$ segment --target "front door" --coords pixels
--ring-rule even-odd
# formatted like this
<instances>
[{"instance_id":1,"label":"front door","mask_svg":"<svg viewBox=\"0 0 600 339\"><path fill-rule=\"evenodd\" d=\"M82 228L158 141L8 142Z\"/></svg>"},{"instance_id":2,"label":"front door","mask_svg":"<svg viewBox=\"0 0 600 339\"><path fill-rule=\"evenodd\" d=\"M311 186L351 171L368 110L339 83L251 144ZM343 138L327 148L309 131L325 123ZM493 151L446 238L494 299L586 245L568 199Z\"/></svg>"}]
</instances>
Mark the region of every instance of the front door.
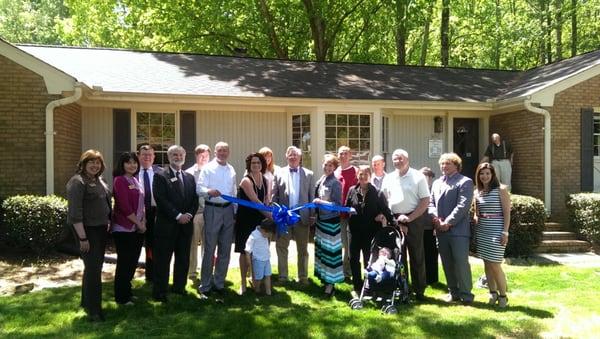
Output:
<instances>
[{"instance_id":1,"label":"front door","mask_svg":"<svg viewBox=\"0 0 600 339\"><path fill-rule=\"evenodd\" d=\"M475 118L455 118L453 125L454 142L453 147L454 152L460 156L462 160L462 174L471 178L474 178L475 171L479 161L479 120Z\"/></svg>"}]
</instances>

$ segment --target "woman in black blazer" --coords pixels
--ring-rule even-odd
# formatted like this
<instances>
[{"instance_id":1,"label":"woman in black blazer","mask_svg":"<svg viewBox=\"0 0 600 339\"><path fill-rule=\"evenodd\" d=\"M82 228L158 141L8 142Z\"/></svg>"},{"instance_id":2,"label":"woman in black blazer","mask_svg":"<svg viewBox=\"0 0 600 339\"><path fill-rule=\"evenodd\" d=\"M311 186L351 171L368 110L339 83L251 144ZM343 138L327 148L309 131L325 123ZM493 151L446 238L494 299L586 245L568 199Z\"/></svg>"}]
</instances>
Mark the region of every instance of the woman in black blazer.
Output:
<instances>
[{"instance_id":1,"label":"woman in black blazer","mask_svg":"<svg viewBox=\"0 0 600 339\"><path fill-rule=\"evenodd\" d=\"M371 243L375 235L382 227L382 223L395 220L389 208L387 200L382 192L378 191L370 182L371 171L369 166L360 166L357 173L358 183L354 186L350 188L346 201L346 206L352 207L356 210L356 214L351 215L349 221L349 229L351 236L349 245L353 287L353 294L359 294L363 284L362 275L362 270L368 265ZM361 269L360 260L361 251L363 258L363 266Z\"/></svg>"}]
</instances>

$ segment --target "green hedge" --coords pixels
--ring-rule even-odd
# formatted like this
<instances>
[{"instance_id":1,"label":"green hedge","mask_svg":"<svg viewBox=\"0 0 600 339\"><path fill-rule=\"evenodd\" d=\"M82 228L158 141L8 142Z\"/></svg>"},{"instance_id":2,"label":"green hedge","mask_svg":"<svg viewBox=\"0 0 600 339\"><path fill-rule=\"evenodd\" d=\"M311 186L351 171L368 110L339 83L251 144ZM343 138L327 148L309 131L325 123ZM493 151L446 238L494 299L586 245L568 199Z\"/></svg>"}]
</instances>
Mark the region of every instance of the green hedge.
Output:
<instances>
[{"instance_id":1,"label":"green hedge","mask_svg":"<svg viewBox=\"0 0 600 339\"><path fill-rule=\"evenodd\" d=\"M578 193L576 194L572 194L567 197L566 206L571 224L575 231L589 241L596 245L600 244L600 193Z\"/></svg>"},{"instance_id":2,"label":"green hedge","mask_svg":"<svg viewBox=\"0 0 600 339\"><path fill-rule=\"evenodd\" d=\"M510 236L505 252L505 257L526 256L532 254L535 247L539 245L542 239L546 217L546 213L544 205L542 201L536 198L528 196L511 194L511 201L512 205L511 214L511 221L509 229Z\"/></svg>"},{"instance_id":3,"label":"green hedge","mask_svg":"<svg viewBox=\"0 0 600 339\"><path fill-rule=\"evenodd\" d=\"M44 196L23 195L10 197L3 201L2 205L3 215L3 236L6 243L11 246L30 249L39 254L40 254L54 247L61 239L66 222L67 208L67 201L61 197L55 196Z\"/></svg>"}]
</instances>

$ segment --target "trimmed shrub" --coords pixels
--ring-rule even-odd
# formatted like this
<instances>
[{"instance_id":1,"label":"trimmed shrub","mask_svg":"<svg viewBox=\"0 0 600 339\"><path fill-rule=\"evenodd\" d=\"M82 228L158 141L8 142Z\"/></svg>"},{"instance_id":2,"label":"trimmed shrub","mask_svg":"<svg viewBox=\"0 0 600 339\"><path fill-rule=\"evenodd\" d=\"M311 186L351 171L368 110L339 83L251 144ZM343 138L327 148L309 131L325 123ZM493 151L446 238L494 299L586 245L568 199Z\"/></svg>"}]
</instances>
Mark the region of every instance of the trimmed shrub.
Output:
<instances>
[{"instance_id":1,"label":"trimmed shrub","mask_svg":"<svg viewBox=\"0 0 600 339\"><path fill-rule=\"evenodd\" d=\"M511 201L512 205L511 214L511 221L509 229L510 237L505 252L505 257L526 256L532 254L534 248L540 244L542 238L546 217L546 213L543 202L536 198L528 196L511 194Z\"/></svg>"},{"instance_id":2,"label":"trimmed shrub","mask_svg":"<svg viewBox=\"0 0 600 339\"><path fill-rule=\"evenodd\" d=\"M55 196L45 196L21 195L7 198L2 204L5 242L10 246L30 249L39 254L54 247L61 238L66 223L67 207L67 201L61 197Z\"/></svg>"},{"instance_id":3,"label":"trimmed shrub","mask_svg":"<svg viewBox=\"0 0 600 339\"><path fill-rule=\"evenodd\" d=\"M578 193L576 194L572 194L567 197L566 205L571 225L577 233L583 236L586 240L591 242L596 245L600 244L600 193Z\"/></svg>"}]
</instances>

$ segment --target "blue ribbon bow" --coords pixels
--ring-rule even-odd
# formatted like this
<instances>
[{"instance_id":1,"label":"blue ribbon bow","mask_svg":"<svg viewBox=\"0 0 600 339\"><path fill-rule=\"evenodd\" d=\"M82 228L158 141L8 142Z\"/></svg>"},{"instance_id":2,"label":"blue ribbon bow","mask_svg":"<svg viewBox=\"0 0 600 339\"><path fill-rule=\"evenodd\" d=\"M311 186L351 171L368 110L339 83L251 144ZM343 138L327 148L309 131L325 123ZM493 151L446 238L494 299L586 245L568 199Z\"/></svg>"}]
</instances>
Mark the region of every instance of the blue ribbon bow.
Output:
<instances>
[{"instance_id":1,"label":"blue ribbon bow","mask_svg":"<svg viewBox=\"0 0 600 339\"><path fill-rule=\"evenodd\" d=\"M267 206L263 204L241 199L231 196L225 195L221 195L222 198L232 203L255 209L262 211L270 212L274 221L277 226L277 234L288 234L288 228L298 223L301 219L301 218L297 211L307 208L318 208L330 211L335 211L349 213L356 213L355 208L328 204L317 204L312 202L300 205L290 210L287 206L274 203L273 206Z\"/></svg>"}]
</instances>

